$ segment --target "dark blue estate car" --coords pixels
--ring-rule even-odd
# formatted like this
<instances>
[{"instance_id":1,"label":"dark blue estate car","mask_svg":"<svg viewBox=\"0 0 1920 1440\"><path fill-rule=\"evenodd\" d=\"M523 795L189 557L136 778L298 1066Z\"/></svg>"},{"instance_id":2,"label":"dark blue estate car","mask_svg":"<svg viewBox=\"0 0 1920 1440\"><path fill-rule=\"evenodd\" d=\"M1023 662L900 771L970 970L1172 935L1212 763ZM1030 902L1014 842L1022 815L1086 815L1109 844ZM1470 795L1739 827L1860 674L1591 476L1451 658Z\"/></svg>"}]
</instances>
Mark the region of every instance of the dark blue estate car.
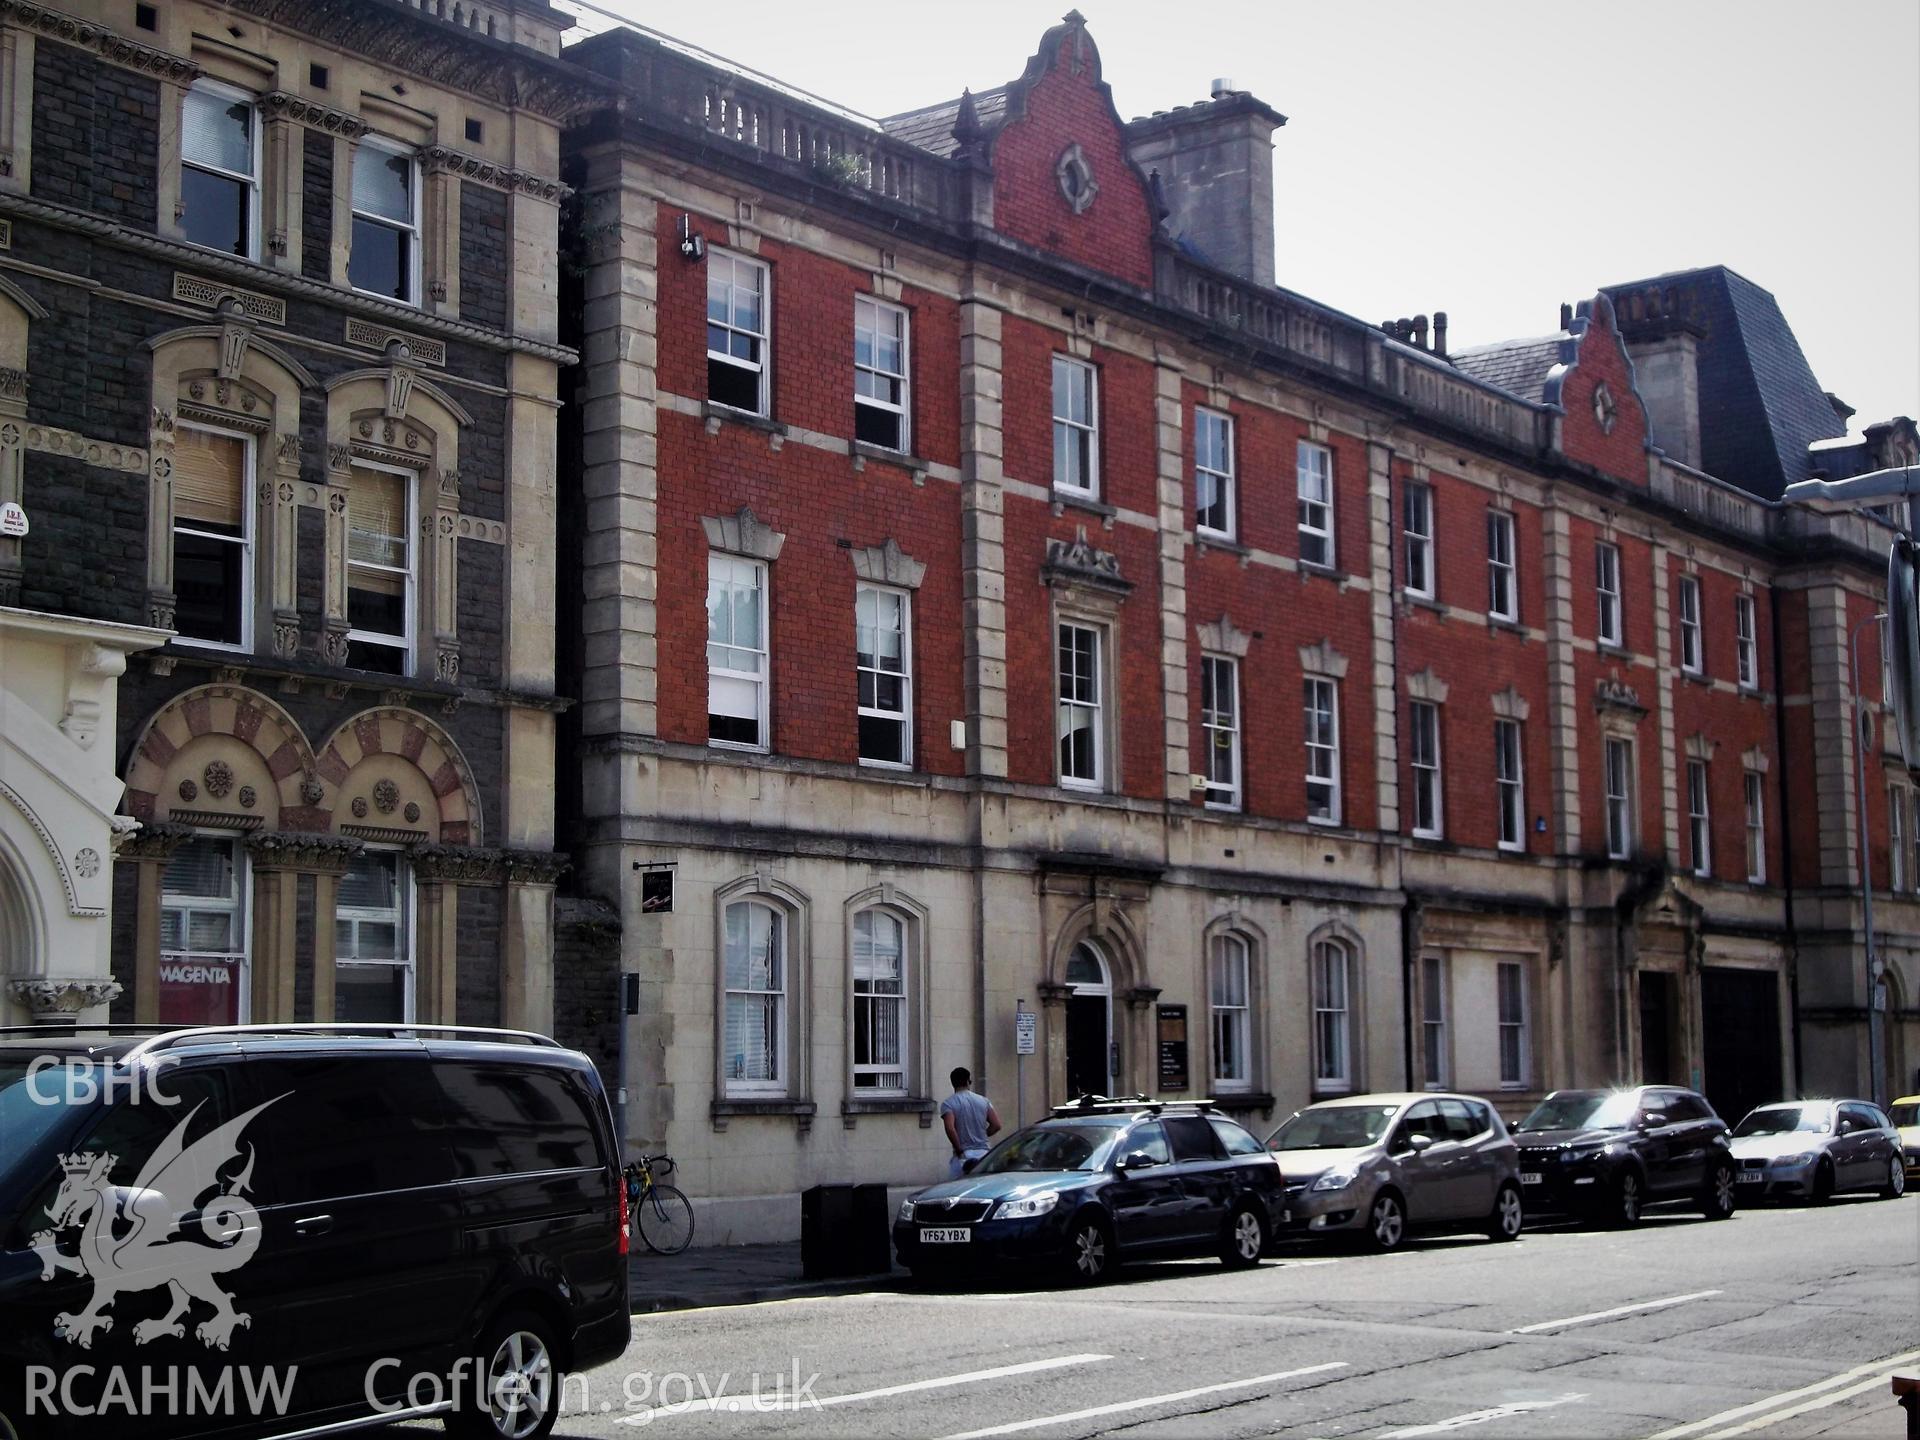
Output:
<instances>
[{"instance_id":1,"label":"dark blue estate car","mask_svg":"<svg viewBox=\"0 0 1920 1440\"><path fill-rule=\"evenodd\" d=\"M1073 1105L1001 1141L968 1176L920 1191L903 1202L892 1232L900 1262L917 1275L1001 1265L1056 1269L1079 1284L1099 1282L1122 1260L1216 1253L1229 1266L1254 1266L1267 1242L1285 1223L1285 1187L1277 1160L1245 1129L1205 1105L1139 1101Z\"/></svg>"}]
</instances>

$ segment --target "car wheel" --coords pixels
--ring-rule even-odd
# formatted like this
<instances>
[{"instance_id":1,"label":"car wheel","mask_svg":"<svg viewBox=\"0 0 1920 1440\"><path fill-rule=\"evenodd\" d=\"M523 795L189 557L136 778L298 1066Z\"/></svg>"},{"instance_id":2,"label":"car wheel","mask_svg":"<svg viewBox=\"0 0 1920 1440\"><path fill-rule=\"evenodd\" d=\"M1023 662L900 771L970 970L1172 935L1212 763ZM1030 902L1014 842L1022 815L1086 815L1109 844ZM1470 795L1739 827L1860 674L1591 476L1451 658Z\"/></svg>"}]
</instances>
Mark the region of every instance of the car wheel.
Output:
<instances>
[{"instance_id":1,"label":"car wheel","mask_svg":"<svg viewBox=\"0 0 1920 1440\"><path fill-rule=\"evenodd\" d=\"M1405 1236L1406 1225L1404 1208L1399 1196L1391 1190L1383 1190L1375 1197L1369 1210L1366 1237L1369 1247L1377 1252L1390 1252L1399 1248Z\"/></svg>"},{"instance_id":2,"label":"car wheel","mask_svg":"<svg viewBox=\"0 0 1920 1440\"><path fill-rule=\"evenodd\" d=\"M1501 1186L1488 1224L1487 1233L1490 1239L1497 1242L1512 1241L1520 1235L1524 1225L1524 1209L1519 1188L1509 1182Z\"/></svg>"},{"instance_id":3,"label":"car wheel","mask_svg":"<svg viewBox=\"0 0 1920 1440\"><path fill-rule=\"evenodd\" d=\"M1902 1157L1897 1154L1890 1158L1886 1180L1880 1190L1882 1198L1898 1199L1905 1193L1906 1179Z\"/></svg>"},{"instance_id":4,"label":"car wheel","mask_svg":"<svg viewBox=\"0 0 1920 1440\"><path fill-rule=\"evenodd\" d=\"M1732 1166L1724 1161L1714 1167L1701 1201L1701 1210L1704 1217L1710 1220L1721 1220L1731 1217L1736 1207L1736 1176Z\"/></svg>"},{"instance_id":5,"label":"car wheel","mask_svg":"<svg viewBox=\"0 0 1920 1440\"><path fill-rule=\"evenodd\" d=\"M469 1440L541 1440L554 1428L562 1398L562 1379L553 1326L549 1321L528 1311L501 1314L484 1329L476 1353L479 1364L473 1377L459 1385L460 1406L448 1416L448 1431Z\"/></svg>"},{"instance_id":6,"label":"car wheel","mask_svg":"<svg viewBox=\"0 0 1920 1440\"><path fill-rule=\"evenodd\" d=\"M1605 1216L1607 1223L1618 1228L1631 1228L1640 1222L1644 1194L1641 1178L1637 1171L1630 1168L1622 1170L1612 1189L1611 1206Z\"/></svg>"},{"instance_id":7,"label":"car wheel","mask_svg":"<svg viewBox=\"0 0 1920 1440\"><path fill-rule=\"evenodd\" d=\"M1823 1158L1817 1167L1809 1192L1809 1203L1816 1205L1823 1205L1831 1199L1834 1193L1834 1174L1832 1164Z\"/></svg>"},{"instance_id":8,"label":"car wheel","mask_svg":"<svg viewBox=\"0 0 1920 1440\"><path fill-rule=\"evenodd\" d=\"M1221 1261L1230 1268L1247 1268L1257 1265L1265 1248L1266 1228L1259 1215L1251 1208L1242 1207L1233 1211L1228 1220L1220 1254Z\"/></svg>"},{"instance_id":9,"label":"car wheel","mask_svg":"<svg viewBox=\"0 0 1920 1440\"><path fill-rule=\"evenodd\" d=\"M1100 1218L1089 1215L1076 1220L1068 1232L1064 1268L1065 1277L1072 1283L1080 1285L1095 1285L1109 1278L1116 1261L1111 1233Z\"/></svg>"}]
</instances>

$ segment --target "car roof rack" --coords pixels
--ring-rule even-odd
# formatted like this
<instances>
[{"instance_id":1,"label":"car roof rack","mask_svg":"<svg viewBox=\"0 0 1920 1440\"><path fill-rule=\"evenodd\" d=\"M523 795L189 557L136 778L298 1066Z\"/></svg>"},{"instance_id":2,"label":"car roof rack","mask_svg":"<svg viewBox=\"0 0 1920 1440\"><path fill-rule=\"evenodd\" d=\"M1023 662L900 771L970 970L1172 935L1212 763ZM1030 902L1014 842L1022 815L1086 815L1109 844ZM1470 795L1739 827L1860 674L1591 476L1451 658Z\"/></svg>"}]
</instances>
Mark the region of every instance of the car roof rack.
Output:
<instances>
[{"instance_id":1,"label":"car roof rack","mask_svg":"<svg viewBox=\"0 0 1920 1440\"><path fill-rule=\"evenodd\" d=\"M528 1044L557 1049L565 1048L551 1037L530 1031L500 1028L414 1023L343 1022L312 1022L216 1026L178 1027L142 1039L122 1057L127 1060L197 1042L225 1039L269 1038L279 1036L302 1038L326 1037L395 1039L427 1035L494 1043Z\"/></svg>"},{"instance_id":2,"label":"car roof rack","mask_svg":"<svg viewBox=\"0 0 1920 1440\"><path fill-rule=\"evenodd\" d=\"M1213 1099L1162 1099L1139 1095L1131 1097L1109 1097L1086 1094L1076 1100L1052 1106L1050 1114L1057 1117L1096 1114L1107 1115L1145 1113L1158 1114L1166 1110L1208 1112L1218 1108Z\"/></svg>"},{"instance_id":3,"label":"car roof rack","mask_svg":"<svg viewBox=\"0 0 1920 1440\"><path fill-rule=\"evenodd\" d=\"M112 1036L165 1034L180 1029L177 1024L127 1023L82 1020L70 1018L0 1026L0 1038L43 1036L58 1038L69 1038L77 1035L97 1033Z\"/></svg>"}]
</instances>

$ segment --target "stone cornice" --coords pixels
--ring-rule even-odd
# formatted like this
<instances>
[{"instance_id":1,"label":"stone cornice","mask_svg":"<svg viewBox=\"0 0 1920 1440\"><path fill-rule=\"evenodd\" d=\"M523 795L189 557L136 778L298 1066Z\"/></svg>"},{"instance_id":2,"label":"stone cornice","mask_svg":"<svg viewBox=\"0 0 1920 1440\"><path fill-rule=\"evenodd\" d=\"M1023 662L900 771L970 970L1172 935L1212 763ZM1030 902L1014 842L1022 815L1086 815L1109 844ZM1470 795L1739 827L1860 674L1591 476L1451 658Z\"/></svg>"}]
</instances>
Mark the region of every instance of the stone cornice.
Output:
<instances>
[{"instance_id":1,"label":"stone cornice","mask_svg":"<svg viewBox=\"0 0 1920 1440\"><path fill-rule=\"evenodd\" d=\"M427 843L409 847L408 854L415 876L422 880L474 885L513 884L553 884L570 866L569 856L559 852L470 847Z\"/></svg>"},{"instance_id":2,"label":"stone cornice","mask_svg":"<svg viewBox=\"0 0 1920 1440\"><path fill-rule=\"evenodd\" d=\"M262 831L249 835L246 841L254 868L262 870L308 870L318 872L343 873L354 856L364 848L362 842L347 836L321 833L281 831Z\"/></svg>"},{"instance_id":3,"label":"stone cornice","mask_svg":"<svg viewBox=\"0 0 1920 1440\"><path fill-rule=\"evenodd\" d=\"M400 4L375 2L315 4L313 0L224 0L228 9L309 37L352 54L378 57L381 63L431 83L471 94L502 107L527 112L563 124L613 102L613 88L607 80L568 61L472 31Z\"/></svg>"},{"instance_id":4,"label":"stone cornice","mask_svg":"<svg viewBox=\"0 0 1920 1440\"><path fill-rule=\"evenodd\" d=\"M430 173L445 173L509 193L523 193L535 198L557 203L573 193L572 188L555 179L503 165L440 144L423 148L419 153L422 165Z\"/></svg>"},{"instance_id":5,"label":"stone cornice","mask_svg":"<svg viewBox=\"0 0 1920 1440\"><path fill-rule=\"evenodd\" d=\"M189 60L125 39L107 27L47 6L15 0L0 0L0 22L15 24L40 36L94 52L107 62L187 86L202 76L202 69Z\"/></svg>"},{"instance_id":6,"label":"stone cornice","mask_svg":"<svg viewBox=\"0 0 1920 1440\"><path fill-rule=\"evenodd\" d=\"M371 129L371 124L357 116L284 91L275 91L261 97L259 103L268 120L282 118L326 133L357 140Z\"/></svg>"},{"instance_id":7,"label":"stone cornice","mask_svg":"<svg viewBox=\"0 0 1920 1440\"><path fill-rule=\"evenodd\" d=\"M529 354L568 367L580 358L573 348L518 337L436 315L193 246L142 233L71 208L12 194L0 194L0 213L103 239L131 250L203 273L232 278L263 292L272 291L321 302L342 312L373 317L388 324L434 334L495 351ZM71 283L89 284L82 276L72 276Z\"/></svg>"}]
</instances>

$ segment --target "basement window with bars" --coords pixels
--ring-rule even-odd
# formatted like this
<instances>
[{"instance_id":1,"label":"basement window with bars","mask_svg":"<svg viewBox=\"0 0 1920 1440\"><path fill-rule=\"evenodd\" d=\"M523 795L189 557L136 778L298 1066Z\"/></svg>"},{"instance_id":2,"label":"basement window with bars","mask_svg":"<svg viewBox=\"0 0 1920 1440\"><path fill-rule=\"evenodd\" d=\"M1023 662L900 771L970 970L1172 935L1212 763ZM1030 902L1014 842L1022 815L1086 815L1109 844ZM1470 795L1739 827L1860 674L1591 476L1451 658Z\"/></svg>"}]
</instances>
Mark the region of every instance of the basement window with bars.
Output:
<instances>
[{"instance_id":1,"label":"basement window with bars","mask_svg":"<svg viewBox=\"0 0 1920 1440\"><path fill-rule=\"evenodd\" d=\"M855 301L855 439L885 449L905 453L909 448L908 414L909 404L909 319L905 309L859 295Z\"/></svg>"},{"instance_id":2,"label":"basement window with bars","mask_svg":"<svg viewBox=\"0 0 1920 1440\"><path fill-rule=\"evenodd\" d=\"M715 404L759 416L769 414L769 269L764 263L724 251L708 251L707 340L709 398Z\"/></svg>"}]
</instances>

